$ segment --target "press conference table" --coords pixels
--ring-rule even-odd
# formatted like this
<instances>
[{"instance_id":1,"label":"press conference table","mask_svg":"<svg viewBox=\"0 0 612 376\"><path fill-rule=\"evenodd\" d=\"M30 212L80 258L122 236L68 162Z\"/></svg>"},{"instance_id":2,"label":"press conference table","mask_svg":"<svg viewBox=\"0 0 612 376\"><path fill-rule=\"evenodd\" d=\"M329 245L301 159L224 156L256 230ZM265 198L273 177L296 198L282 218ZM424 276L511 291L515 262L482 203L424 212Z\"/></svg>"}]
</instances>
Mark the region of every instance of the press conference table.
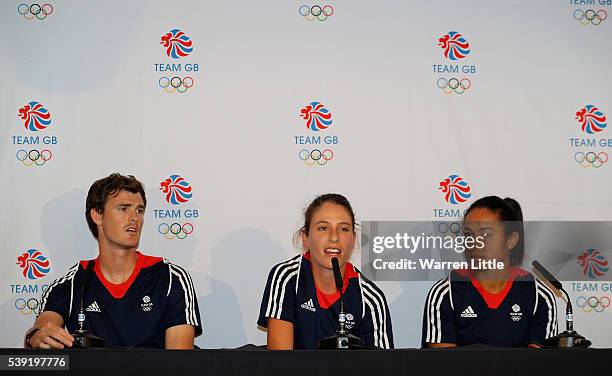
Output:
<instances>
[{"instance_id":1,"label":"press conference table","mask_svg":"<svg viewBox=\"0 0 612 376\"><path fill-rule=\"evenodd\" d=\"M602 375L611 374L612 349L510 349L488 348L464 348L449 350L428 350L406 349L386 351L364 350L338 351L305 351L215 350L171 351L148 349L111 349L46 351L42 350L0 349L0 356L3 360L2 366L6 366L6 356L15 357L33 355L45 357L67 355L69 371L20 370L0 371L0 375L109 375L114 376L131 375L169 375L173 376L196 375L271 375L284 374L289 376L306 375L310 376L331 375L370 375L374 376L391 375L506 375L513 376L536 375Z\"/></svg>"}]
</instances>

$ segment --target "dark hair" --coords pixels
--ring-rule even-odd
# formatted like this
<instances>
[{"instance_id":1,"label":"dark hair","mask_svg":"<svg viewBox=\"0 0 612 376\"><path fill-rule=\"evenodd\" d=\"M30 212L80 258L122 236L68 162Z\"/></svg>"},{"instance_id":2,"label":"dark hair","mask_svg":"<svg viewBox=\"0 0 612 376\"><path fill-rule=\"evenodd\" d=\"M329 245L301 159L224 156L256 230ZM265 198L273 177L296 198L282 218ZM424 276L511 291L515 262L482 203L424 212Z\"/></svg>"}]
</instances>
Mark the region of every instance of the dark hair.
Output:
<instances>
[{"instance_id":1,"label":"dark hair","mask_svg":"<svg viewBox=\"0 0 612 376\"><path fill-rule=\"evenodd\" d=\"M319 209L324 203L329 202L344 207L348 212L351 218L353 233L355 230L355 217L354 212L347 198L339 194L333 193L327 193L329 194L324 194L317 197L312 201L306 209L304 213L304 224L299 230L297 234L299 235L300 232L309 233L311 221L315 211Z\"/></svg>"},{"instance_id":2,"label":"dark hair","mask_svg":"<svg viewBox=\"0 0 612 376\"><path fill-rule=\"evenodd\" d=\"M98 239L98 231L97 226L91 217L91 210L94 209L100 213L103 213L105 205L110 195L115 196L121 191L127 191L133 193L140 193L146 208L146 198L143 185L132 175L124 176L118 173L114 173L106 177L94 182L89 189L86 201L86 208L85 213L88 226L94 237Z\"/></svg>"},{"instance_id":3,"label":"dark hair","mask_svg":"<svg viewBox=\"0 0 612 376\"><path fill-rule=\"evenodd\" d=\"M519 238L517 244L510 253L510 265L517 266L522 264L524 253L524 237L523 214L519 203L515 200L511 198L507 198L503 199L497 196L486 196L472 203L465 213L464 217L465 219L470 211L477 208L485 208L490 210L495 213L500 221L503 221L504 234L508 236L515 232L517 232Z\"/></svg>"}]
</instances>

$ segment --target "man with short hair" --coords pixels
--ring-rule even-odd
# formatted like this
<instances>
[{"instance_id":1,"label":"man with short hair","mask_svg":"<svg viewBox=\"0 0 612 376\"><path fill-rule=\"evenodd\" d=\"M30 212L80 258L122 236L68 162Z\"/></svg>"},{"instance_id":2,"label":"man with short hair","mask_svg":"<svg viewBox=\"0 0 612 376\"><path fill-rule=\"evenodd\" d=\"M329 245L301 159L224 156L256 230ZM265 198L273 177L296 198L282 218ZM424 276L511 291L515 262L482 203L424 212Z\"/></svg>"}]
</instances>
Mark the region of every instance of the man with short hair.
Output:
<instances>
[{"instance_id":1,"label":"man with short hair","mask_svg":"<svg viewBox=\"0 0 612 376\"><path fill-rule=\"evenodd\" d=\"M162 258L144 255L138 249L146 205L146 198L143 186L134 176L115 173L93 183L89 190L86 202L86 217L89 228L99 244L99 256L95 260L79 262L51 284L41 297L41 312L25 338L25 346L35 348L59 348L72 347L74 340L72 335L78 327L77 319L81 297L81 286L86 277L88 263L94 262L91 279L82 299L86 317L85 329L97 336L104 338L108 347L153 347L171 349L193 349L194 338L202 333L202 329L194 286L190 276L186 270Z\"/></svg>"}]
</instances>

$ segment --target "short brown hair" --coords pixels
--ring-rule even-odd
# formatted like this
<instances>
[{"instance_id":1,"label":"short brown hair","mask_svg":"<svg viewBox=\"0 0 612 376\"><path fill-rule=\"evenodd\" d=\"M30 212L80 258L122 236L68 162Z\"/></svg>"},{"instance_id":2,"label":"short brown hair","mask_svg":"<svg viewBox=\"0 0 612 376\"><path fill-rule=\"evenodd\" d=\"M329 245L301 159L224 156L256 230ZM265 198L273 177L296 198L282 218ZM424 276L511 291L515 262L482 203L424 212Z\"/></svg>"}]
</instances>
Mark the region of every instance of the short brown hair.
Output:
<instances>
[{"instance_id":1,"label":"short brown hair","mask_svg":"<svg viewBox=\"0 0 612 376\"><path fill-rule=\"evenodd\" d=\"M94 237L98 239L98 231L97 226L91 217L91 210L94 209L100 213L103 213L105 205L110 195L115 196L121 191L127 191L133 193L140 193L146 208L146 198L143 184L136 179L133 175L129 175L125 176L118 173L114 173L106 177L98 180L93 183L89 189L86 201L86 209L85 213L88 226Z\"/></svg>"}]
</instances>

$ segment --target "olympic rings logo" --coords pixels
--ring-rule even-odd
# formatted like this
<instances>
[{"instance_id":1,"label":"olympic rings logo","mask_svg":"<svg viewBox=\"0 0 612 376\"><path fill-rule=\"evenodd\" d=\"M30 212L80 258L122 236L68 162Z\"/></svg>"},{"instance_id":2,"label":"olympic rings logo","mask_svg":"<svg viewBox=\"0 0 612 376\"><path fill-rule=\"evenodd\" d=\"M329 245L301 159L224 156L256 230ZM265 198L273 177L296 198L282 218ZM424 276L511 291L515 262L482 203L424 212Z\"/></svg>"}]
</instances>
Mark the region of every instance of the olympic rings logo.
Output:
<instances>
[{"instance_id":1,"label":"olympic rings logo","mask_svg":"<svg viewBox=\"0 0 612 376\"><path fill-rule=\"evenodd\" d=\"M334 155L333 151L330 149L326 149L322 151L318 149L314 149L310 151L306 149L302 149L298 154L300 160L304 161L305 164L310 166L317 165L321 166L326 165L329 161L333 159Z\"/></svg>"},{"instance_id":2,"label":"olympic rings logo","mask_svg":"<svg viewBox=\"0 0 612 376\"><path fill-rule=\"evenodd\" d=\"M40 311L41 305L36 298L31 298L26 301L24 298L19 298L15 300L14 307L24 315L29 315L33 313L37 315Z\"/></svg>"},{"instance_id":3,"label":"olympic rings logo","mask_svg":"<svg viewBox=\"0 0 612 376\"><path fill-rule=\"evenodd\" d=\"M178 92L183 93L193 86L195 82L193 78L189 76L182 78L175 76L170 78L163 76L158 81L158 85L163 88L165 92L170 93Z\"/></svg>"},{"instance_id":4,"label":"olympic rings logo","mask_svg":"<svg viewBox=\"0 0 612 376\"><path fill-rule=\"evenodd\" d=\"M31 20L35 18L40 20L44 20L47 16L53 13L54 9L52 5L48 3L43 4L42 6L36 3L29 5L23 3L18 5L18 10L17 8L19 14L24 16L25 19Z\"/></svg>"},{"instance_id":5,"label":"olympic rings logo","mask_svg":"<svg viewBox=\"0 0 612 376\"><path fill-rule=\"evenodd\" d=\"M328 17L332 16L334 13L334 9L331 5L327 5L322 7L318 5L308 6L303 4L299 9L299 14L304 17L308 21L314 21L315 19L319 21L326 21Z\"/></svg>"},{"instance_id":6,"label":"olympic rings logo","mask_svg":"<svg viewBox=\"0 0 612 376\"><path fill-rule=\"evenodd\" d=\"M462 230L461 228L461 224L457 222L448 223L444 222L442 222L438 224L437 229L439 233L444 234L448 233L449 232L458 235L460 234Z\"/></svg>"},{"instance_id":7,"label":"olympic rings logo","mask_svg":"<svg viewBox=\"0 0 612 376\"><path fill-rule=\"evenodd\" d=\"M44 165L46 162L52 159L52 152L47 149L40 151L34 149L27 151L22 149L17 151L16 156L17 160L21 161L24 165L29 167L33 165L40 166Z\"/></svg>"},{"instance_id":8,"label":"olympic rings logo","mask_svg":"<svg viewBox=\"0 0 612 376\"><path fill-rule=\"evenodd\" d=\"M576 304L578 307L583 309L583 311L588 313L593 311L597 312L601 312L610 306L611 301L609 297L605 296L598 298L595 296L586 297L584 296L579 296L576 300Z\"/></svg>"},{"instance_id":9,"label":"olympic rings logo","mask_svg":"<svg viewBox=\"0 0 612 376\"><path fill-rule=\"evenodd\" d=\"M190 234L195 230L193 224L189 223L180 224L175 222L170 225L166 223L161 223L158 227L158 232L163 235L167 239L174 239L175 237L182 240L186 238Z\"/></svg>"},{"instance_id":10,"label":"olympic rings logo","mask_svg":"<svg viewBox=\"0 0 612 376\"><path fill-rule=\"evenodd\" d=\"M437 87L443 90L447 94L455 93L458 94L462 94L471 87L471 82L468 78L464 78L460 80L456 78L451 78L447 80L446 78L439 78L436 83Z\"/></svg>"},{"instance_id":11,"label":"olympic rings logo","mask_svg":"<svg viewBox=\"0 0 612 376\"><path fill-rule=\"evenodd\" d=\"M588 25L589 23L593 25L597 25L601 24L605 20L606 20L608 16L607 12L603 9L597 11L589 9L585 11L578 9L573 12L573 17L583 25Z\"/></svg>"},{"instance_id":12,"label":"olympic rings logo","mask_svg":"<svg viewBox=\"0 0 612 376\"><path fill-rule=\"evenodd\" d=\"M585 153L581 152L576 152L574 156L575 161L585 168L590 167L599 168L608 161L608 154L605 152L601 152L597 154L594 152L589 152Z\"/></svg>"}]
</instances>

